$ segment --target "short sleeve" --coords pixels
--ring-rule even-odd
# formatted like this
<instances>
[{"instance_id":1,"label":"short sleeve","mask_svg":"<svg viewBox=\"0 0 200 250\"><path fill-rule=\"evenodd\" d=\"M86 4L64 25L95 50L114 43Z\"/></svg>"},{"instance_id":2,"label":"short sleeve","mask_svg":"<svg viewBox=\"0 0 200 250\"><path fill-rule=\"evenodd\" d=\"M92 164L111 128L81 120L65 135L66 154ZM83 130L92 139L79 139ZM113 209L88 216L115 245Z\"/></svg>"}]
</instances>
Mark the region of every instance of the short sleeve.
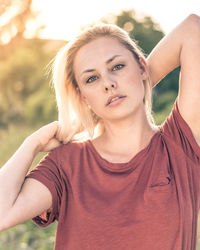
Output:
<instances>
[{"instance_id":1,"label":"short sleeve","mask_svg":"<svg viewBox=\"0 0 200 250\"><path fill-rule=\"evenodd\" d=\"M170 114L165 121L161 126L161 129L164 135L166 135L169 137L173 140L174 140L175 144L183 149L184 153L197 164L200 164L200 148L196 141L196 140L192 132L192 131L186 121L184 120L179 111L177 100L176 100Z\"/></svg>"},{"instance_id":2,"label":"short sleeve","mask_svg":"<svg viewBox=\"0 0 200 250\"><path fill-rule=\"evenodd\" d=\"M33 219L34 222L41 227L45 227L47 226L56 220L58 220L59 214L59 210L61 201L62 193L62 180L60 170L60 166L59 161L56 150L53 150L44 157L39 163L34 170L33 170L25 177L28 178L33 178L39 181L45 185L50 191L52 195L52 208L40 215L34 218Z\"/></svg>"}]
</instances>

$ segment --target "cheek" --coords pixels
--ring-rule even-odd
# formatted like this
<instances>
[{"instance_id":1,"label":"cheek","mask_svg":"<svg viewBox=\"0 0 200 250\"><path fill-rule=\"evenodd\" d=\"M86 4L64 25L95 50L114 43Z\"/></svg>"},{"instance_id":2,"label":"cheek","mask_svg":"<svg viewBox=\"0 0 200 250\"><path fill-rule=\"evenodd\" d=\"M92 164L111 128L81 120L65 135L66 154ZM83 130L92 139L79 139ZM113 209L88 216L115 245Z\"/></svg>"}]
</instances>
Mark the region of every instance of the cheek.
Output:
<instances>
[{"instance_id":1,"label":"cheek","mask_svg":"<svg viewBox=\"0 0 200 250\"><path fill-rule=\"evenodd\" d=\"M87 102L90 107L97 116L101 117L103 116L104 108L103 110L104 102L103 98L99 93L99 92L95 94L94 93L89 95L88 93L87 98Z\"/></svg>"},{"instance_id":2,"label":"cheek","mask_svg":"<svg viewBox=\"0 0 200 250\"><path fill-rule=\"evenodd\" d=\"M143 99L145 95L145 90L143 80L139 77L134 76L134 79L133 76L128 79L127 80L127 86L126 84L127 88L126 91L128 95L132 96L133 100L139 102L143 102Z\"/></svg>"},{"instance_id":3,"label":"cheek","mask_svg":"<svg viewBox=\"0 0 200 250\"><path fill-rule=\"evenodd\" d=\"M128 87L133 89L137 92L145 91L144 90L144 84L142 79L140 75L135 74L131 74L126 80Z\"/></svg>"},{"instance_id":4,"label":"cheek","mask_svg":"<svg viewBox=\"0 0 200 250\"><path fill-rule=\"evenodd\" d=\"M83 97L84 95L83 100L84 102L91 107L94 112L97 110L98 110L98 108L100 105L100 96L99 94L95 94L95 91L90 91L88 92L87 90L87 94L86 92L85 94L83 90L82 95Z\"/></svg>"}]
</instances>

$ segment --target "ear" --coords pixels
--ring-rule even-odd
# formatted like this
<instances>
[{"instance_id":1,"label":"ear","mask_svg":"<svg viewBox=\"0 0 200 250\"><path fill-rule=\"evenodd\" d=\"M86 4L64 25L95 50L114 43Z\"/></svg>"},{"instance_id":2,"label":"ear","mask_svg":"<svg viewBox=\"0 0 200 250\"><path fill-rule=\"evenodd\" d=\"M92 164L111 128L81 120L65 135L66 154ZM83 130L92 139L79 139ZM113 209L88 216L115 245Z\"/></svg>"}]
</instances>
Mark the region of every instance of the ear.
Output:
<instances>
[{"instance_id":1,"label":"ear","mask_svg":"<svg viewBox=\"0 0 200 250\"><path fill-rule=\"evenodd\" d=\"M141 57L139 59L139 65L141 70L141 74L144 81L145 80L149 77L149 73L147 63L145 59Z\"/></svg>"}]
</instances>

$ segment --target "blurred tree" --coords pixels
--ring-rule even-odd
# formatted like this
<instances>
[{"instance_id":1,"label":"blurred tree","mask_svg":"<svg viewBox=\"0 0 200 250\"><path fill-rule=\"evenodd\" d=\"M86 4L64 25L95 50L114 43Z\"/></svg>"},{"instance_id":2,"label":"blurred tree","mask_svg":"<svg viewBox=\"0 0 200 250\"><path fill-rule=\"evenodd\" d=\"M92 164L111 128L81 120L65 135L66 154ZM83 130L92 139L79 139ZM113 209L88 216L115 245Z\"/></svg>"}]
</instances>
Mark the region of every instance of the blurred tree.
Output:
<instances>
[{"instance_id":1,"label":"blurred tree","mask_svg":"<svg viewBox=\"0 0 200 250\"><path fill-rule=\"evenodd\" d=\"M45 75L45 67L54 56L56 49L63 44L63 40L59 45L54 48L55 42L52 47L52 42L48 40L42 40L37 38L39 35L41 30L45 26L37 22L38 11L33 10L32 5L32 0L1 0L0 5L0 90L0 128L5 128L13 123L27 123L33 127L38 122L42 123L51 121L57 118L56 113L57 115L54 94L51 88L49 88L49 80ZM34 26L33 30L30 26Z\"/></svg>"},{"instance_id":2,"label":"blurred tree","mask_svg":"<svg viewBox=\"0 0 200 250\"><path fill-rule=\"evenodd\" d=\"M53 90L49 86L50 79L47 76L46 67L55 54L53 51L47 53L44 48L49 41L36 39L30 39L25 41L23 46L14 50L12 54L0 62L0 112L1 116L0 121L0 127L5 127L9 124L14 123L26 123L34 125L38 122L42 123L51 121L56 118L57 113L56 108L54 94Z\"/></svg>"},{"instance_id":3,"label":"blurred tree","mask_svg":"<svg viewBox=\"0 0 200 250\"><path fill-rule=\"evenodd\" d=\"M136 15L136 13L133 9L131 10L122 11L119 15L111 17L110 15L106 17L101 19L102 22L107 23L113 23L117 25L127 31L132 39L134 39L136 42L146 55L148 55L155 46L162 38L164 35L164 33L156 22L154 22L150 16L144 16L139 19Z\"/></svg>"},{"instance_id":4,"label":"blurred tree","mask_svg":"<svg viewBox=\"0 0 200 250\"><path fill-rule=\"evenodd\" d=\"M37 37L39 33L45 26L40 23L36 22L37 17L39 13L32 9L32 0L22 0L24 1L18 0L1 0L0 7L0 48L1 50L0 59L5 58L8 54L12 52L14 48L15 48L24 41L24 36L33 37ZM34 20L34 30L29 28L31 23L33 24Z\"/></svg>"},{"instance_id":5,"label":"blurred tree","mask_svg":"<svg viewBox=\"0 0 200 250\"><path fill-rule=\"evenodd\" d=\"M141 20L137 19L134 10L131 10L127 11L123 11L116 19L116 24L126 30L129 34L131 38L135 39L138 43L139 47L142 48L145 54L148 55L155 46L161 39L164 35L163 31L161 30L159 25L153 21L151 17L147 16L144 16Z\"/></svg>"}]
</instances>

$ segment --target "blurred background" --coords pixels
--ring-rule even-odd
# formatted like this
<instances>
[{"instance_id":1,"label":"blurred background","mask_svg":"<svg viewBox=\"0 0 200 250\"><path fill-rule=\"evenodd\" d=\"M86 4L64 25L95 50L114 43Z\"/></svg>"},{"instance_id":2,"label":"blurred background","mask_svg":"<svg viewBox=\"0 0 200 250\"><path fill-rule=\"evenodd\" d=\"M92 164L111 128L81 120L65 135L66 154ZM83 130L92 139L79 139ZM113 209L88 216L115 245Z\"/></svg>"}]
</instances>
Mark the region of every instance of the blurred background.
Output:
<instances>
[{"instance_id":1,"label":"blurred background","mask_svg":"<svg viewBox=\"0 0 200 250\"><path fill-rule=\"evenodd\" d=\"M70 1L58 0L0 0L0 150L0 157L1 167L11 157L26 137L40 127L52 121L57 120L57 111L54 92L51 83L51 75L50 66L58 50L83 28L99 22L114 23L128 31L131 37L136 40L147 56L161 38L192 12L200 15L200 2L195 0L185 1L175 1L169 0L165 2L156 0L148 1L143 0L103 1L85 0L81 2L77 0ZM44 229L38 228L31 220L0 234L0 250L48 250L53 249L56 229L56 223ZM178 87L179 67L169 74L154 88L153 97L153 115L157 124L161 124L170 112L177 95ZM32 165L33 168L44 155L42 153L37 156ZM197 249L200 250L200 236L198 231Z\"/></svg>"}]
</instances>

